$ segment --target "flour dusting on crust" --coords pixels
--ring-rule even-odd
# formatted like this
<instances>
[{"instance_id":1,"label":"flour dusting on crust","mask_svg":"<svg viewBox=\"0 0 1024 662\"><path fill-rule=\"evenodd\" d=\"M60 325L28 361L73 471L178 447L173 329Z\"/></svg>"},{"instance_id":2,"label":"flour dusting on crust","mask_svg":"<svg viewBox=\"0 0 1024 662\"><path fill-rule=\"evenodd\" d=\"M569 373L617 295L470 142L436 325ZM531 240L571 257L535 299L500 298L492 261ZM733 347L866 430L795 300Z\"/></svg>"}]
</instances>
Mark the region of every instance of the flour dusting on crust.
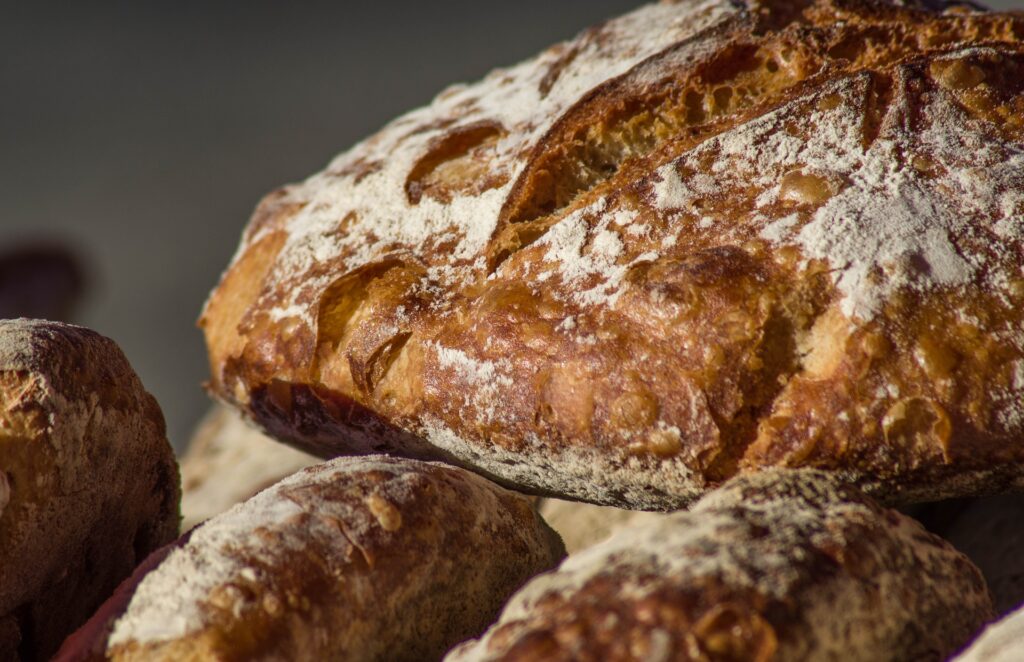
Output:
<instances>
[{"instance_id":1,"label":"flour dusting on crust","mask_svg":"<svg viewBox=\"0 0 1024 662\"><path fill-rule=\"evenodd\" d=\"M693 0L686 2L648 5L599 27L593 38L581 37L575 43L554 47L539 57L508 69L494 71L476 86L455 85L438 96L431 105L398 118L379 135L338 156L324 172L288 189L287 200L303 207L287 226L289 235L271 279L287 286L274 289L292 293L272 309L272 317L280 319L297 315L312 324L303 304L316 298L335 276L317 276L317 266L343 261L345 271L445 236L455 243L448 256L451 268L444 271L448 285L462 280L481 267L478 257L494 232L502 206L533 145L566 109L595 87L623 73L642 60L725 19L737 10L728 0ZM488 160L495 169L487 177L502 184L473 196L458 196L444 203L425 196L415 204L394 192L402 190L415 163L455 125L465 126L480 122L495 126L500 135ZM348 234L338 233L339 221L350 215L357 220ZM541 82L563 61L563 67L549 89ZM256 233L247 243L256 243L262 236Z\"/></svg>"}]
</instances>

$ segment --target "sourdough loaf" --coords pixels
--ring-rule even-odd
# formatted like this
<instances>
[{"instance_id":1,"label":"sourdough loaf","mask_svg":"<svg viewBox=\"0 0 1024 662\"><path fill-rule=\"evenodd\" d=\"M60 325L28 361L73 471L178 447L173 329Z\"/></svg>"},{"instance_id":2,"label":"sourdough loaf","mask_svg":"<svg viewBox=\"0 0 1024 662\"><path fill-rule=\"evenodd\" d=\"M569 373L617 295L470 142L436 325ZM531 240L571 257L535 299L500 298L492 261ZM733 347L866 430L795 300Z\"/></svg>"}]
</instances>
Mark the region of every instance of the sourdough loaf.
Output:
<instances>
[{"instance_id":1,"label":"sourdough loaf","mask_svg":"<svg viewBox=\"0 0 1024 662\"><path fill-rule=\"evenodd\" d=\"M213 391L278 437L321 455L378 452L447 459L528 491L635 508L670 509L686 504L731 476L769 466L829 468L886 499L905 501L1021 487L1024 443L1024 15L882 0L684 0L646 6L470 86L455 86L335 159L323 172L265 198L201 318L209 349Z\"/></svg>"},{"instance_id":2,"label":"sourdough loaf","mask_svg":"<svg viewBox=\"0 0 1024 662\"><path fill-rule=\"evenodd\" d=\"M196 429L180 462L182 485L182 530L187 530L245 500L261 490L307 466L316 463L318 459L267 437L244 422L234 410L218 405L212 408Z\"/></svg>"},{"instance_id":3,"label":"sourdough loaf","mask_svg":"<svg viewBox=\"0 0 1024 662\"><path fill-rule=\"evenodd\" d=\"M541 520L528 500L459 468L386 457L340 458L304 469L196 528L149 571L136 578L79 635L67 641L58 659L167 660L203 659L324 660L437 660L449 647L487 628L508 596L534 574L553 567L565 554L560 539Z\"/></svg>"},{"instance_id":4,"label":"sourdough loaf","mask_svg":"<svg viewBox=\"0 0 1024 662\"><path fill-rule=\"evenodd\" d=\"M967 641L992 615L991 601L979 571L961 553L896 511L883 509L852 487L842 485L830 474L816 471L776 469L734 479L698 502L691 511L668 515L656 522L622 530L609 541L569 557L558 570L535 578L512 598L496 624L481 639L462 645L446 658L450 662L493 660L672 660L786 662L810 660L865 661L943 660Z\"/></svg>"},{"instance_id":5,"label":"sourdough loaf","mask_svg":"<svg viewBox=\"0 0 1024 662\"><path fill-rule=\"evenodd\" d=\"M115 343L87 329L58 323L23 320L0 320L0 660L47 660L68 633L79 626L148 553L177 537L179 486L177 467L157 403L145 390Z\"/></svg>"}]
</instances>

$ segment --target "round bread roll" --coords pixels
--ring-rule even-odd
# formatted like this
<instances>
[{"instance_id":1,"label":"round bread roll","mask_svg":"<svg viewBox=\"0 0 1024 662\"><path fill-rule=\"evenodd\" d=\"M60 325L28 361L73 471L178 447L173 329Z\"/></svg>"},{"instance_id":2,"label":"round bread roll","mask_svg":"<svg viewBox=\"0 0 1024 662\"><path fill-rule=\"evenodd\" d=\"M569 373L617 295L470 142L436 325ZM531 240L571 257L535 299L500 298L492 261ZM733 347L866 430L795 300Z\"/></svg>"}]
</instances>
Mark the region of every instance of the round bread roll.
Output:
<instances>
[{"instance_id":1,"label":"round bread roll","mask_svg":"<svg viewBox=\"0 0 1024 662\"><path fill-rule=\"evenodd\" d=\"M778 469L733 479L698 502L691 511L668 515L657 521L621 530L610 540L566 559L558 570L535 578L512 598L499 619L481 639L461 645L446 658L450 662L493 660L672 660L786 662L817 660L866 661L943 660L967 641L992 615L991 601L980 572L963 555L907 517L880 507L855 489L820 471Z\"/></svg>"},{"instance_id":2,"label":"round bread roll","mask_svg":"<svg viewBox=\"0 0 1024 662\"><path fill-rule=\"evenodd\" d=\"M1020 662L1024 657L1024 607L989 626L977 640L965 651L956 657L952 662Z\"/></svg>"},{"instance_id":3,"label":"round bread roll","mask_svg":"<svg viewBox=\"0 0 1024 662\"><path fill-rule=\"evenodd\" d=\"M525 491L640 509L677 509L734 475L773 466L832 469L880 497L901 502L1020 487L1024 478L1024 204L1024 15L869 0L682 0L643 7L471 86L456 86L335 159L324 172L273 193L257 209L236 255L202 315L215 391L278 437L322 456L383 451L453 461Z\"/></svg>"},{"instance_id":4,"label":"round bread roll","mask_svg":"<svg viewBox=\"0 0 1024 662\"><path fill-rule=\"evenodd\" d=\"M90 330L59 323L20 319L0 321L0 660L42 660L50 657L67 634L83 623L147 554L177 537L179 480L173 451L165 435L164 419L154 398L146 392L116 343Z\"/></svg>"},{"instance_id":5,"label":"round bread roll","mask_svg":"<svg viewBox=\"0 0 1024 662\"><path fill-rule=\"evenodd\" d=\"M151 570L134 579L84 629L67 641L57 659L166 660L218 659L273 660L436 660L451 646L486 629L510 594L532 576L553 566L565 555L561 541L536 513L527 499L465 471L449 466L385 457L343 458L307 468L194 529Z\"/></svg>"},{"instance_id":6,"label":"round bread roll","mask_svg":"<svg viewBox=\"0 0 1024 662\"><path fill-rule=\"evenodd\" d=\"M182 483L182 530L187 531L197 524L218 514L247 499L256 493L303 468L320 461L315 457L270 439L245 423L236 411L218 404L208 412L196 430L180 463Z\"/></svg>"}]
</instances>

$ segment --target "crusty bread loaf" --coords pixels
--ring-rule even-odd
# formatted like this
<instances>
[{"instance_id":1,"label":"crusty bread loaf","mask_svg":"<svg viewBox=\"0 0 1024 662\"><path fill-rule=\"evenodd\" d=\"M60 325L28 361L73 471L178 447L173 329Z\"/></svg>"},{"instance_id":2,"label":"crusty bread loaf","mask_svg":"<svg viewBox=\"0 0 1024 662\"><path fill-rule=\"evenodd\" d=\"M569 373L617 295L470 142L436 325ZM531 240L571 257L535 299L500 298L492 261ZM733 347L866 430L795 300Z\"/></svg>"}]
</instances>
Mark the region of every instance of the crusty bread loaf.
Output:
<instances>
[{"instance_id":1,"label":"crusty bread loaf","mask_svg":"<svg viewBox=\"0 0 1024 662\"><path fill-rule=\"evenodd\" d=\"M548 498L542 499L538 506L538 511L544 519L562 538L568 554L574 554L604 541L621 529L655 522L668 515L664 513L627 510L609 506L603 506Z\"/></svg>"},{"instance_id":2,"label":"crusty bread loaf","mask_svg":"<svg viewBox=\"0 0 1024 662\"><path fill-rule=\"evenodd\" d=\"M179 484L177 468L158 405L145 389L114 342L89 330L53 322L0 319L0 660L43 660L49 657L68 633L83 623L146 554L177 537Z\"/></svg>"},{"instance_id":3,"label":"crusty bread loaf","mask_svg":"<svg viewBox=\"0 0 1024 662\"><path fill-rule=\"evenodd\" d=\"M917 517L926 527L949 542L968 557L981 571L991 592L997 614L1006 614L1024 603L1024 495L1011 494L985 498L956 500L927 505Z\"/></svg>"},{"instance_id":4,"label":"crusty bread loaf","mask_svg":"<svg viewBox=\"0 0 1024 662\"><path fill-rule=\"evenodd\" d=\"M303 468L320 461L315 457L270 439L245 423L234 410L217 404L203 419L193 435L180 464L182 483L182 530L186 531L201 522L214 516L247 499L256 493Z\"/></svg>"},{"instance_id":5,"label":"crusty bread loaf","mask_svg":"<svg viewBox=\"0 0 1024 662\"><path fill-rule=\"evenodd\" d=\"M153 570L128 589L132 594L121 609L104 609L79 637L68 640L59 659L168 660L207 659L328 660L437 660L451 646L484 630L510 594L530 577L555 565L565 553L560 540L535 512L528 500L463 470L443 465L384 457L344 458L307 468L198 527Z\"/></svg>"},{"instance_id":6,"label":"crusty bread loaf","mask_svg":"<svg viewBox=\"0 0 1024 662\"><path fill-rule=\"evenodd\" d=\"M819 660L876 662L943 659L964 644L992 615L990 599L980 573L964 556L912 520L880 506L830 475L819 471L778 469L734 479L702 499L694 508L636 528L623 529L609 541L568 558L558 570L535 578L511 599L498 622L482 638L459 647L447 659L451 662L491 660L674 660L788 662Z\"/></svg>"},{"instance_id":7,"label":"crusty bread loaf","mask_svg":"<svg viewBox=\"0 0 1024 662\"><path fill-rule=\"evenodd\" d=\"M1024 659L1024 607L989 626L975 642L965 651L955 658L952 662L1019 662Z\"/></svg>"},{"instance_id":8,"label":"crusty bread loaf","mask_svg":"<svg viewBox=\"0 0 1024 662\"><path fill-rule=\"evenodd\" d=\"M529 491L652 510L676 508L737 473L774 465L828 468L891 500L915 500L1021 486L1024 456L1024 216L1024 15L879 0L683 0L644 7L471 86L455 86L336 159L324 172L265 198L203 316L215 390L277 436L322 455L382 451L448 459Z\"/></svg>"}]
</instances>

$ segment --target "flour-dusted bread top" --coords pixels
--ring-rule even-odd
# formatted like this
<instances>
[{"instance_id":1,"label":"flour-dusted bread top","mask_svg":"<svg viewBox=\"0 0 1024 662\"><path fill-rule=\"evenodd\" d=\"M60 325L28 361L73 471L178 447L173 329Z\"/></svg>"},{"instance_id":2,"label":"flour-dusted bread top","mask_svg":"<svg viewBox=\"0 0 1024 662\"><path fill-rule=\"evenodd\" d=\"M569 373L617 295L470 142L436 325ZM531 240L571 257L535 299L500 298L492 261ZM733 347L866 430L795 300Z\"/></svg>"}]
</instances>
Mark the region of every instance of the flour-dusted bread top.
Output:
<instances>
[{"instance_id":1,"label":"flour-dusted bread top","mask_svg":"<svg viewBox=\"0 0 1024 662\"><path fill-rule=\"evenodd\" d=\"M148 553L174 539L178 532L179 479L172 449L166 437L163 416L154 398L146 391L116 343L88 329L54 322L18 319L0 321L0 660L47 659L70 631L79 626Z\"/></svg>"},{"instance_id":2,"label":"flour-dusted bread top","mask_svg":"<svg viewBox=\"0 0 1024 662\"><path fill-rule=\"evenodd\" d=\"M997 614L1004 615L1024 604L1024 508L1024 494L1013 493L989 497L944 501L926 505L912 515L929 530L940 536L966 555L981 570L992 595Z\"/></svg>"},{"instance_id":3,"label":"flour-dusted bread top","mask_svg":"<svg viewBox=\"0 0 1024 662\"><path fill-rule=\"evenodd\" d=\"M481 638L457 648L446 659L450 662L509 660L674 660L785 662L813 660L871 661L942 660L963 645L992 615L990 598L979 571L960 553L910 519L879 506L852 487L841 485L832 475L817 471L771 469L756 475L736 478L703 498L693 509L618 531L610 540L568 557L557 570L535 578L510 600L497 623Z\"/></svg>"},{"instance_id":4,"label":"flour-dusted bread top","mask_svg":"<svg viewBox=\"0 0 1024 662\"><path fill-rule=\"evenodd\" d=\"M61 660L100 658L120 660L244 659L293 660L436 660L451 646L486 629L510 594L532 576L553 566L565 555L561 542L536 513L527 499L456 467L380 456L338 459L306 468L192 530L157 566L125 588L131 598L121 597L63 647Z\"/></svg>"},{"instance_id":5,"label":"flour-dusted bread top","mask_svg":"<svg viewBox=\"0 0 1024 662\"><path fill-rule=\"evenodd\" d=\"M828 467L888 498L915 500L1019 484L1024 450L1024 264L1024 19L1020 15L859 0L750 3L682 1L646 6L471 86L455 86L337 158L323 173L272 194L262 203L203 315L215 391L279 437L323 455L380 451L447 459L532 491L630 507L675 508L739 472L775 465Z\"/></svg>"}]
</instances>

